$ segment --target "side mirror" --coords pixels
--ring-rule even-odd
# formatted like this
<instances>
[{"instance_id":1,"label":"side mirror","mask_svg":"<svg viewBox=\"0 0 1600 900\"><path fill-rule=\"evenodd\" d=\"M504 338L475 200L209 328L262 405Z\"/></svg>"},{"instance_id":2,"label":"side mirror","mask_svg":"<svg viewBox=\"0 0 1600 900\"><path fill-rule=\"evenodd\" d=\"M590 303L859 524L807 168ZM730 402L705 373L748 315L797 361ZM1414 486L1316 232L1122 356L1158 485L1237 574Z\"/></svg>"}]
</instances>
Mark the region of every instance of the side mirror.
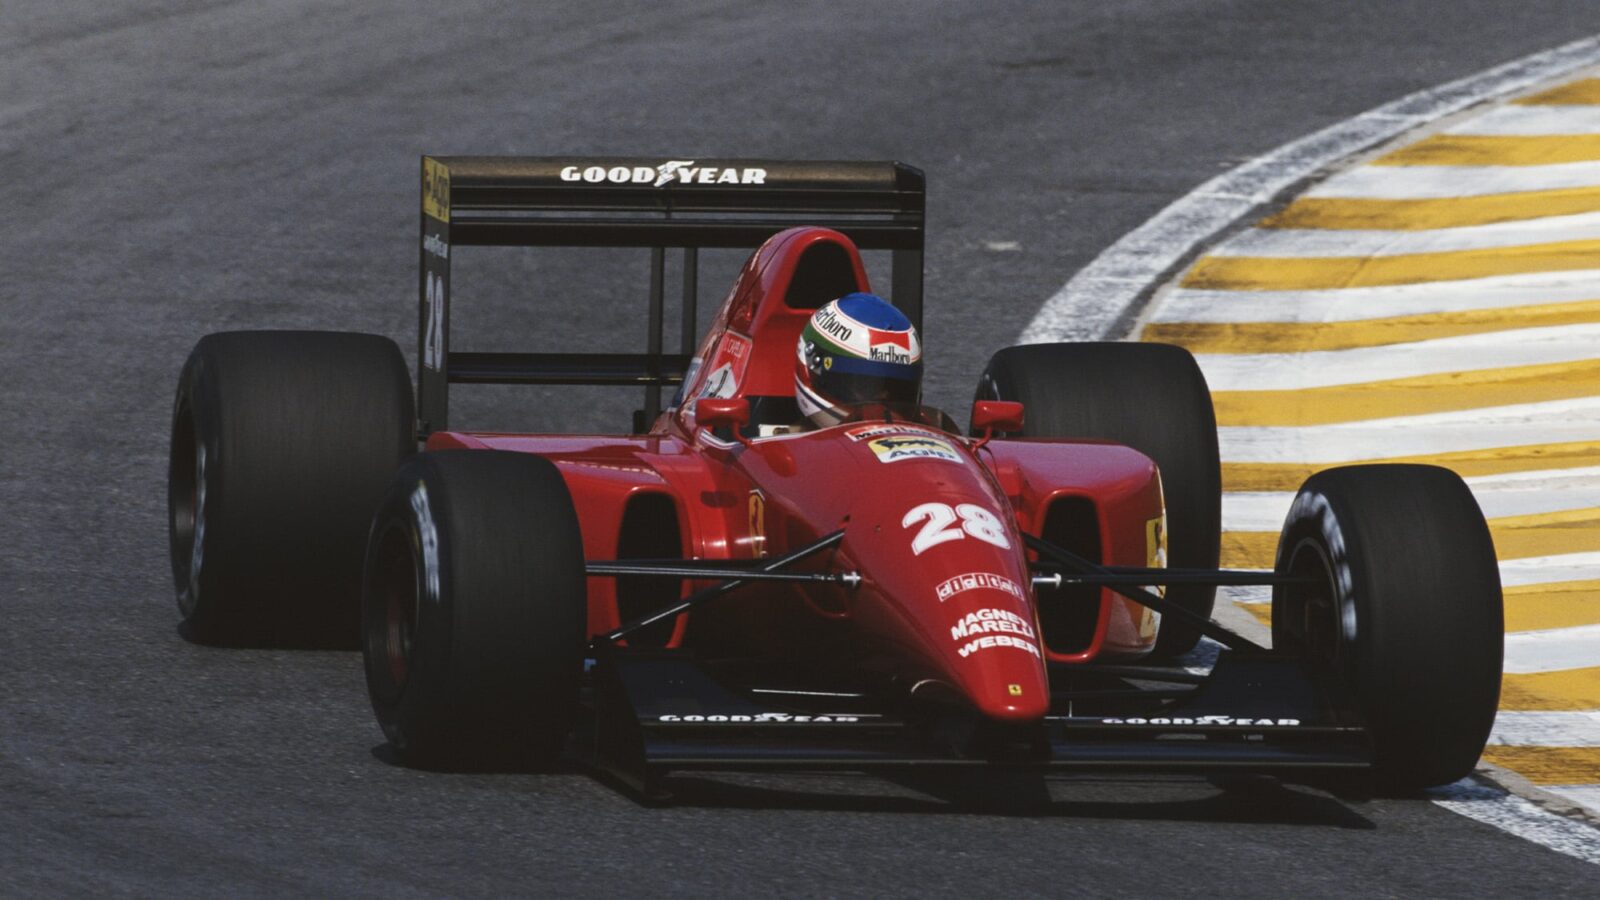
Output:
<instances>
[{"instance_id":1,"label":"side mirror","mask_svg":"<svg viewBox=\"0 0 1600 900\"><path fill-rule=\"evenodd\" d=\"M748 400L743 398L701 398L694 402L694 414L697 425L711 429L728 428L741 438L740 429L750 421L750 409Z\"/></svg>"},{"instance_id":2,"label":"side mirror","mask_svg":"<svg viewBox=\"0 0 1600 900\"><path fill-rule=\"evenodd\" d=\"M973 405L971 416L971 432L988 437L993 431L1012 432L1021 430L1024 423L1024 405L1015 401L977 400Z\"/></svg>"}]
</instances>

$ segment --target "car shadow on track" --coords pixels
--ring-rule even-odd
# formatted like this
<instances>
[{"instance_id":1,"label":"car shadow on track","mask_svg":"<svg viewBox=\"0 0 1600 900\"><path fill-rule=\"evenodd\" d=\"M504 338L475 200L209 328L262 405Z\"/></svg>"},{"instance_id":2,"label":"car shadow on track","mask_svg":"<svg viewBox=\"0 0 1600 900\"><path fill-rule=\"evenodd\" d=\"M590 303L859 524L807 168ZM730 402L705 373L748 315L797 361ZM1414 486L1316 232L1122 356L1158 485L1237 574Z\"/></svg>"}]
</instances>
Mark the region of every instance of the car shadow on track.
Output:
<instances>
[{"instance_id":1,"label":"car shadow on track","mask_svg":"<svg viewBox=\"0 0 1600 900\"><path fill-rule=\"evenodd\" d=\"M1286 784L1269 777L1239 777L1212 780L1196 779L1053 777L1012 773L949 773L876 778L864 775L828 776L809 786L804 776L753 776L746 778L673 775L663 781L667 799L638 802L676 807L937 814L971 814L1028 817L1295 825L1370 830L1377 826L1347 801L1312 788Z\"/></svg>"}]
</instances>

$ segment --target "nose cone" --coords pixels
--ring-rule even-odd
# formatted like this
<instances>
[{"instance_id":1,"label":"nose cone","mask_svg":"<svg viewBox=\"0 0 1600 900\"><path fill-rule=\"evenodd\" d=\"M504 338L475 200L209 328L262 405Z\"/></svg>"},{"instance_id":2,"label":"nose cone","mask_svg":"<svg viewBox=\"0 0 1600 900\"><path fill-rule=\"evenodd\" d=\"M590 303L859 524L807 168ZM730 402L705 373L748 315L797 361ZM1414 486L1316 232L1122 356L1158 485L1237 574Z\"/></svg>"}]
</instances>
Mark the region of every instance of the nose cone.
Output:
<instances>
[{"instance_id":1,"label":"nose cone","mask_svg":"<svg viewBox=\"0 0 1600 900\"><path fill-rule=\"evenodd\" d=\"M930 435L937 453L885 463L886 453L863 464L873 476L856 485L843 549L859 566L865 580L855 600L856 622L912 655L915 668L956 689L968 703L990 719L1010 723L1036 721L1048 713L1050 695L1032 592L1021 540L1008 500L994 488L977 462L950 436Z\"/></svg>"},{"instance_id":2,"label":"nose cone","mask_svg":"<svg viewBox=\"0 0 1600 900\"><path fill-rule=\"evenodd\" d=\"M968 700L986 717L1004 722L1036 721L1047 713L1050 701L1048 681L1031 606L1002 588L973 588L946 601L946 616L950 621L948 650L941 661Z\"/></svg>"}]
</instances>

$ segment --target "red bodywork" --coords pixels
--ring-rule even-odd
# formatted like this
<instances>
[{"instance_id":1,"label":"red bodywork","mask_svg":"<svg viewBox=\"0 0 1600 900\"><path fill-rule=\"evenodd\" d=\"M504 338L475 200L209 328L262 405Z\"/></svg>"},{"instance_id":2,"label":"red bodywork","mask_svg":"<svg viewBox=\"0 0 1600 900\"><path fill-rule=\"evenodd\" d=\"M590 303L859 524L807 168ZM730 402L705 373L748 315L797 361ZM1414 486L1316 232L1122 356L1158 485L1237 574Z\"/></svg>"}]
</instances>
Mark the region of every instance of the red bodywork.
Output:
<instances>
[{"instance_id":1,"label":"red bodywork","mask_svg":"<svg viewBox=\"0 0 1600 900\"><path fill-rule=\"evenodd\" d=\"M910 693L967 703L992 720L1038 721L1050 708L1046 660L1065 663L1141 657L1153 646L1157 622L1148 610L1103 588L1078 589L1076 594L1043 590L1046 626L1061 603L1062 629L1043 628L1019 529L1040 535L1056 510L1071 510L1082 551L1108 565L1159 565L1164 528L1159 478L1150 459L1122 445L1038 439L976 441L914 422L856 422L828 429L737 440L696 425L693 399L703 396L792 398L797 337L815 305L817 283L870 290L858 251L842 234L822 228L794 228L770 238L746 263L701 344L681 396L690 399L664 412L646 436L493 434L445 431L430 435L427 449L486 448L539 454L560 467L575 502L589 560L639 556L627 534L675 534L682 558L713 560L778 556L843 527L844 541L809 565L861 573L858 588L755 584L679 618L666 642L712 655L790 658L899 684ZM589 578L589 631L602 634L638 612L621 609L616 578ZM671 583L660 604L704 585Z\"/></svg>"}]
</instances>

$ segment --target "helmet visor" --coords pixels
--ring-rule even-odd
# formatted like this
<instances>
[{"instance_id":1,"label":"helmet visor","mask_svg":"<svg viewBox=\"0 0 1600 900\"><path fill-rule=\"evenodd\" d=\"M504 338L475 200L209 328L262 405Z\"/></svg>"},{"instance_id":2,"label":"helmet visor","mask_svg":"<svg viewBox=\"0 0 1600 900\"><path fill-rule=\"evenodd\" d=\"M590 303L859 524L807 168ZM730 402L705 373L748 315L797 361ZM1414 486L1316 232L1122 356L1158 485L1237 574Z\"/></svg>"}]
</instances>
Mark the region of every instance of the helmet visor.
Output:
<instances>
[{"instance_id":1,"label":"helmet visor","mask_svg":"<svg viewBox=\"0 0 1600 900\"><path fill-rule=\"evenodd\" d=\"M892 368L905 370L905 375L874 374L858 371L844 371L842 366L813 373L812 382L816 391L841 406L863 403L907 404L914 405L920 400L920 363Z\"/></svg>"}]
</instances>

